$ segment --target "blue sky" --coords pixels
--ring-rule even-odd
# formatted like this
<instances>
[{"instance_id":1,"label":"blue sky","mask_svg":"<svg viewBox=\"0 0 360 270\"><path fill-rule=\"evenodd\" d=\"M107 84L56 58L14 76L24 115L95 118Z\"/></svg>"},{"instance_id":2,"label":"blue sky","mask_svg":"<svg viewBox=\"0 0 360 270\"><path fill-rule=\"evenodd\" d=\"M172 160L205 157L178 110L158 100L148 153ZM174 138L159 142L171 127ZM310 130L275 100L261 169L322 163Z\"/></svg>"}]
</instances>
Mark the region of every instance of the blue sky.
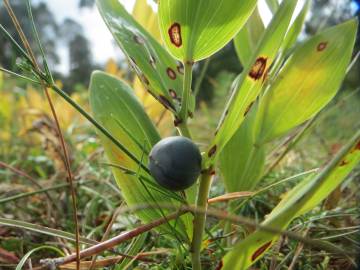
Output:
<instances>
[{"instance_id":1,"label":"blue sky","mask_svg":"<svg viewBox=\"0 0 360 270\"><path fill-rule=\"evenodd\" d=\"M88 9L90 8L78 9L78 0L45 0L50 9L53 13L58 23L60 23L67 17L74 19L82 25L84 29L85 35L91 43L91 48L93 55L93 57L97 63L105 63L110 58L118 58L122 55L120 50L119 50L114 42L112 37L106 26L102 20L96 8ZM58 68L61 71L65 73L68 71L68 53L66 49L67 48L59 47L59 54L61 59L61 63ZM268 23L271 17L271 14L266 5L264 0L259 0L259 9L265 23ZM130 13L136 0L120 0ZM304 1L300 0L298 10L299 10Z\"/></svg>"}]
</instances>

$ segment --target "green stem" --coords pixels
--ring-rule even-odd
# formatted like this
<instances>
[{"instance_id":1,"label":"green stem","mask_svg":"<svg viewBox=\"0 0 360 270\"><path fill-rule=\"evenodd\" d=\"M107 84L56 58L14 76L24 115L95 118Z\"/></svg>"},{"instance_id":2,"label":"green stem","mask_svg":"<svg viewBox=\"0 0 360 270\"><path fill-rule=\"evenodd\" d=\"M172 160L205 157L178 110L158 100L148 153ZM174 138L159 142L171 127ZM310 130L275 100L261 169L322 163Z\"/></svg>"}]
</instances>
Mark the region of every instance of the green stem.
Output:
<instances>
[{"instance_id":1,"label":"green stem","mask_svg":"<svg viewBox=\"0 0 360 270\"><path fill-rule=\"evenodd\" d=\"M180 123L177 127L179 131L180 135L188 138L191 139L191 137L192 137L189 129L187 124L185 123Z\"/></svg>"},{"instance_id":2,"label":"green stem","mask_svg":"<svg viewBox=\"0 0 360 270\"><path fill-rule=\"evenodd\" d=\"M205 227L206 215L206 211L208 203L208 198L211 181L211 172L212 168L207 169L201 176L200 181L200 186L198 191L196 209L200 209L202 211L196 211L194 215L194 223L192 244L191 248L192 256L192 264L193 270L201 270L201 258L200 260L202 242L203 234Z\"/></svg>"},{"instance_id":3,"label":"green stem","mask_svg":"<svg viewBox=\"0 0 360 270\"><path fill-rule=\"evenodd\" d=\"M182 103L180 111L180 118L183 124L186 125L188 115L189 101L191 94L192 74L192 66L193 66L192 62L186 61L185 60L184 67L184 81L183 86Z\"/></svg>"}]
</instances>

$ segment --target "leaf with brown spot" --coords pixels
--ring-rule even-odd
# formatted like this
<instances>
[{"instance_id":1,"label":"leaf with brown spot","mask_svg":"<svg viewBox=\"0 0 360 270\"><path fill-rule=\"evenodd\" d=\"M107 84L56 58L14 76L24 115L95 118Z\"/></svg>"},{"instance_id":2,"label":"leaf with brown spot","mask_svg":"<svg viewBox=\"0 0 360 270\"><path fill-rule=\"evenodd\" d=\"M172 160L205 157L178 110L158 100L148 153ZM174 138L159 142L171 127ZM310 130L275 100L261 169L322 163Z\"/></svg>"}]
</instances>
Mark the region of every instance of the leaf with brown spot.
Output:
<instances>
[{"instance_id":1,"label":"leaf with brown spot","mask_svg":"<svg viewBox=\"0 0 360 270\"><path fill-rule=\"evenodd\" d=\"M261 133L259 136L258 143L268 142L282 135L316 115L325 105L329 103L336 94L340 87L346 73L346 70L351 58L356 36L357 23L356 20L351 20L342 24L329 28L309 39L295 49L293 53L284 65L278 76L274 81L259 105L259 111L258 115L262 120ZM321 46L323 51L320 54L316 48ZM323 43L325 39L328 43Z\"/></svg>"},{"instance_id":2,"label":"leaf with brown spot","mask_svg":"<svg viewBox=\"0 0 360 270\"><path fill-rule=\"evenodd\" d=\"M237 33L244 25L254 9L256 5L257 0L248 0L244 1L234 0L224 0L220 1L216 0L161 0L159 3L159 19L160 29L165 45L173 56L182 61L198 61L207 58L225 46Z\"/></svg>"},{"instance_id":3,"label":"leaf with brown spot","mask_svg":"<svg viewBox=\"0 0 360 270\"><path fill-rule=\"evenodd\" d=\"M271 245L272 241L270 241L266 243L256 250L251 257L251 260L254 261L266 251Z\"/></svg>"},{"instance_id":4,"label":"leaf with brown spot","mask_svg":"<svg viewBox=\"0 0 360 270\"><path fill-rule=\"evenodd\" d=\"M143 154L154 146L161 138L152 122L130 87L122 81L113 76L96 70L91 76L90 89L90 106L95 119L133 154L137 160L136 162L131 159L108 139L100 134L99 135L107 157L110 163L115 165L119 165L136 172L140 175L148 178L151 183L145 182L142 183L137 176L133 175L127 174L115 167L114 166L112 171L116 182L120 188L124 199L129 206L139 205L149 203L159 203L164 202L173 204L174 206L180 203L174 200L171 192L166 190L159 190L154 188L157 184L155 180L147 174L144 169L139 170L140 160L146 168L148 161L148 156ZM146 223L162 217L162 213L156 208L153 207L136 213L141 220ZM187 233L185 227L185 222L186 216L182 216L177 222L176 231L180 233L185 241L187 238ZM159 228L159 231L174 234L167 225ZM164 210L163 212L169 212L170 210ZM125 131L123 127L127 127Z\"/></svg>"},{"instance_id":5,"label":"leaf with brown spot","mask_svg":"<svg viewBox=\"0 0 360 270\"><path fill-rule=\"evenodd\" d=\"M272 211L261 224L264 226L271 227L284 231L293 219L302 215L311 210L319 204L335 189L343 182L350 173L360 162L360 151L352 151L356 145L360 138L360 131L359 129L349 141L336 155L333 159L329 162L317 173L306 178L285 194L280 202ZM248 269L254 263L263 256L263 250L268 248L277 241L278 236L271 233L260 230L256 230L234 246L232 250L225 255L224 259L224 270L241 269ZM343 159L348 161L347 166L337 166Z\"/></svg>"},{"instance_id":6,"label":"leaf with brown spot","mask_svg":"<svg viewBox=\"0 0 360 270\"><path fill-rule=\"evenodd\" d=\"M179 104L174 102L169 94L168 89L172 89L176 92L178 96L182 96L183 80L183 76L181 73L177 74L175 72L178 66L177 62L156 39L141 26L125 9L118 0L97 0L96 3L101 15L118 44L127 57L132 60L134 70L146 88L150 92L156 97L163 96L167 98L172 105L168 107L175 115L180 109ZM169 76L166 71L168 69L174 71Z\"/></svg>"},{"instance_id":7,"label":"leaf with brown spot","mask_svg":"<svg viewBox=\"0 0 360 270\"><path fill-rule=\"evenodd\" d=\"M262 78L265 72L267 65L267 58L263 57L258 57L260 58L257 58L249 73L249 75L252 79L257 80L258 80Z\"/></svg>"},{"instance_id":8,"label":"leaf with brown spot","mask_svg":"<svg viewBox=\"0 0 360 270\"><path fill-rule=\"evenodd\" d=\"M280 7L262 36L257 48L252 56L248 66L245 67L243 72L237 77L234 83L235 89L230 98L223 112L229 111L228 115L220 120L221 125L211 145L218 144L218 153L220 153L224 147L234 135L241 125L245 118L244 115L247 108L257 97L261 92L263 85L262 80L255 80L248 74L253 74L256 79L259 76L263 76L265 71L265 58L266 60L266 66L271 66L277 54L290 23L291 18L297 4L297 0L291 0L287 1L283 1ZM204 161L207 166L214 162L216 155L213 155L211 158Z\"/></svg>"}]
</instances>

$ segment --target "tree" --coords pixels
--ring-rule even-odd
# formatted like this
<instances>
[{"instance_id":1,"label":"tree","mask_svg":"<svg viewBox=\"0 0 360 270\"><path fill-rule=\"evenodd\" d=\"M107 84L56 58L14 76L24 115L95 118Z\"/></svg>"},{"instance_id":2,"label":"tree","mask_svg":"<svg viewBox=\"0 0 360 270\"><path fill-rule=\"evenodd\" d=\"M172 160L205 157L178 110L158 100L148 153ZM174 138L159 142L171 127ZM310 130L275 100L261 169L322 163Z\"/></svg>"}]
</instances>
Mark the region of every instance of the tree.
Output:
<instances>
[{"instance_id":1,"label":"tree","mask_svg":"<svg viewBox=\"0 0 360 270\"><path fill-rule=\"evenodd\" d=\"M70 66L69 83L73 85L79 83L83 84L87 87L90 77L91 73L94 67L92 61L91 57L91 53L88 40L81 34L78 34L70 41L69 46Z\"/></svg>"},{"instance_id":2,"label":"tree","mask_svg":"<svg viewBox=\"0 0 360 270\"><path fill-rule=\"evenodd\" d=\"M41 40L46 53L49 64L52 68L59 63L59 58L57 54L56 37L59 30L53 15L50 11L45 3L42 2L37 5L33 5L32 9L36 26ZM13 0L11 3L12 8L20 22L21 26L31 45L36 55L40 55L38 47L32 31L31 25L29 22L26 5L24 5L24 1L18 0ZM16 55L11 45L2 34L0 37L0 64L11 69L16 69ZM20 37L16 34L16 30L2 1L0 4L0 22L15 39L21 45Z\"/></svg>"}]
</instances>

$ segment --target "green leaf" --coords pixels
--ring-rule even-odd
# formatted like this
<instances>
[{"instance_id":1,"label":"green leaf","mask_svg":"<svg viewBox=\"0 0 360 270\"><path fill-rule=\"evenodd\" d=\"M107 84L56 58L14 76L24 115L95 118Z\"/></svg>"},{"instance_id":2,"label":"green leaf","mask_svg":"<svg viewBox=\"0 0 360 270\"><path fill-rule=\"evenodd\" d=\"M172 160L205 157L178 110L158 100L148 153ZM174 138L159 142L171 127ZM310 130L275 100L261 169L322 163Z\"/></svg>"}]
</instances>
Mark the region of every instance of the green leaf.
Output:
<instances>
[{"instance_id":1,"label":"green leaf","mask_svg":"<svg viewBox=\"0 0 360 270\"><path fill-rule=\"evenodd\" d=\"M226 45L237 33L242 27L251 14L256 5L257 0L249 0L245 1L233 0L161 0L159 3L159 16L161 33L167 47L174 57L185 62L193 62L201 60L210 56Z\"/></svg>"},{"instance_id":2,"label":"green leaf","mask_svg":"<svg viewBox=\"0 0 360 270\"><path fill-rule=\"evenodd\" d=\"M253 189L257 183L258 180L262 175L265 163L265 151L264 146L255 146L255 134L254 130L256 117L256 107L254 107L246 118L244 122L224 148L219 157L219 165L225 185L226 191L229 192L248 191ZM234 158L234 153L237 153L236 158Z\"/></svg>"},{"instance_id":3,"label":"green leaf","mask_svg":"<svg viewBox=\"0 0 360 270\"><path fill-rule=\"evenodd\" d=\"M35 248L26 253L22 259L20 261L16 267L15 270L20 270L24 267L26 262L30 257L33 253L37 252L37 251L45 249L50 250L57 252L60 256L65 256L65 254L59 249L55 247L49 246L41 246L36 248Z\"/></svg>"},{"instance_id":4,"label":"green leaf","mask_svg":"<svg viewBox=\"0 0 360 270\"><path fill-rule=\"evenodd\" d=\"M245 68L239 79L238 87L236 87L225 109L216 135L207 152L205 163L207 165L214 161L217 155L236 132L245 118L246 113L254 102L261 91L269 69L274 60L289 26L291 18L298 0L288 0L283 2L266 30L258 47L250 62L252 64Z\"/></svg>"},{"instance_id":5,"label":"green leaf","mask_svg":"<svg viewBox=\"0 0 360 270\"><path fill-rule=\"evenodd\" d=\"M32 223L30 223L18 220L2 218L0 218L0 225L5 226L17 228L34 232L42 234L59 238L69 240L75 242L75 235L71 233L47 227ZM84 237L80 237L80 243L83 244L90 245L94 245L98 243L99 242Z\"/></svg>"},{"instance_id":6,"label":"green leaf","mask_svg":"<svg viewBox=\"0 0 360 270\"><path fill-rule=\"evenodd\" d=\"M180 110L180 99L182 95L183 73L183 69L182 64L175 61L163 47L133 18L117 0L97 0L97 6L104 20L120 47L128 58L130 63L145 87L156 99L175 114Z\"/></svg>"},{"instance_id":7,"label":"green leaf","mask_svg":"<svg viewBox=\"0 0 360 270\"><path fill-rule=\"evenodd\" d=\"M239 32L235 37L234 40L235 49L239 58L239 59L243 66L249 66L250 64L251 58L255 51L265 29L264 25L260 16L258 8L255 8L252 14L246 24Z\"/></svg>"},{"instance_id":8,"label":"green leaf","mask_svg":"<svg viewBox=\"0 0 360 270\"><path fill-rule=\"evenodd\" d=\"M274 209L261 225L280 230L284 230L293 219L303 214L312 209L328 196L337 186L341 184L344 180L360 161L360 129L345 147L314 177L307 178L301 182L290 191ZM226 254L223 260L224 265L223 270L238 269L246 269L262 257L265 252L276 242L278 236L261 230L258 230L253 233L238 243L230 252Z\"/></svg>"},{"instance_id":9,"label":"green leaf","mask_svg":"<svg viewBox=\"0 0 360 270\"><path fill-rule=\"evenodd\" d=\"M96 71L92 74L90 85L90 103L95 119L100 123L118 140L128 147L127 149L147 166L148 162L148 156L143 153L148 153L154 144L160 140L160 136L130 87L120 80L103 72ZM172 192L161 188L150 175L147 174L137 163L132 160L103 135L99 134L107 157L111 164L122 166L139 174L137 175L129 174L113 165L113 173L126 202L130 207L138 205L160 203L169 203L174 202ZM162 217L165 212L155 208L151 208L137 212L138 216L146 223ZM182 235L186 240L186 231L181 218L176 224L177 231L182 233ZM152 181L152 184L142 180L144 177ZM169 233L169 225L162 226ZM152 187L157 186L162 190L157 190Z\"/></svg>"},{"instance_id":10,"label":"green leaf","mask_svg":"<svg viewBox=\"0 0 360 270\"><path fill-rule=\"evenodd\" d=\"M284 52L285 51L286 51L292 47L296 42L298 38L298 37L302 30L305 22L306 16L310 7L310 2L311 1L307 0L302 8L301 12L300 12L291 26L285 38L282 47Z\"/></svg>"},{"instance_id":11,"label":"green leaf","mask_svg":"<svg viewBox=\"0 0 360 270\"><path fill-rule=\"evenodd\" d=\"M3 74L0 70L0 91L4 89L2 89L3 85Z\"/></svg>"},{"instance_id":12,"label":"green leaf","mask_svg":"<svg viewBox=\"0 0 360 270\"><path fill-rule=\"evenodd\" d=\"M125 251L124 253L131 256L136 256L143 248L145 244L146 246L146 240L148 236L148 234L146 233L144 233L133 239L131 243L127 246ZM129 258L124 258L120 263L116 265L116 269L124 269L127 265L133 261L133 259Z\"/></svg>"},{"instance_id":13,"label":"green leaf","mask_svg":"<svg viewBox=\"0 0 360 270\"><path fill-rule=\"evenodd\" d=\"M267 142L285 133L291 129L311 118L325 106L336 94L346 73L346 69L350 61L355 40L357 25L357 20L351 20L344 23L328 29L313 37L302 45L295 49L294 53L285 64L275 81L260 104L259 117L263 117L261 132L258 143Z\"/></svg>"},{"instance_id":14,"label":"green leaf","mask_svg":"<svg viewBox=\"0 0 360 270\"><path fill-rule=\"evenodd\" d=\"M276 12L279 7L279 5L278 0L266 0L266 2L268 6L273 14L276 13Z\"/></svg>"}]
</instances>

